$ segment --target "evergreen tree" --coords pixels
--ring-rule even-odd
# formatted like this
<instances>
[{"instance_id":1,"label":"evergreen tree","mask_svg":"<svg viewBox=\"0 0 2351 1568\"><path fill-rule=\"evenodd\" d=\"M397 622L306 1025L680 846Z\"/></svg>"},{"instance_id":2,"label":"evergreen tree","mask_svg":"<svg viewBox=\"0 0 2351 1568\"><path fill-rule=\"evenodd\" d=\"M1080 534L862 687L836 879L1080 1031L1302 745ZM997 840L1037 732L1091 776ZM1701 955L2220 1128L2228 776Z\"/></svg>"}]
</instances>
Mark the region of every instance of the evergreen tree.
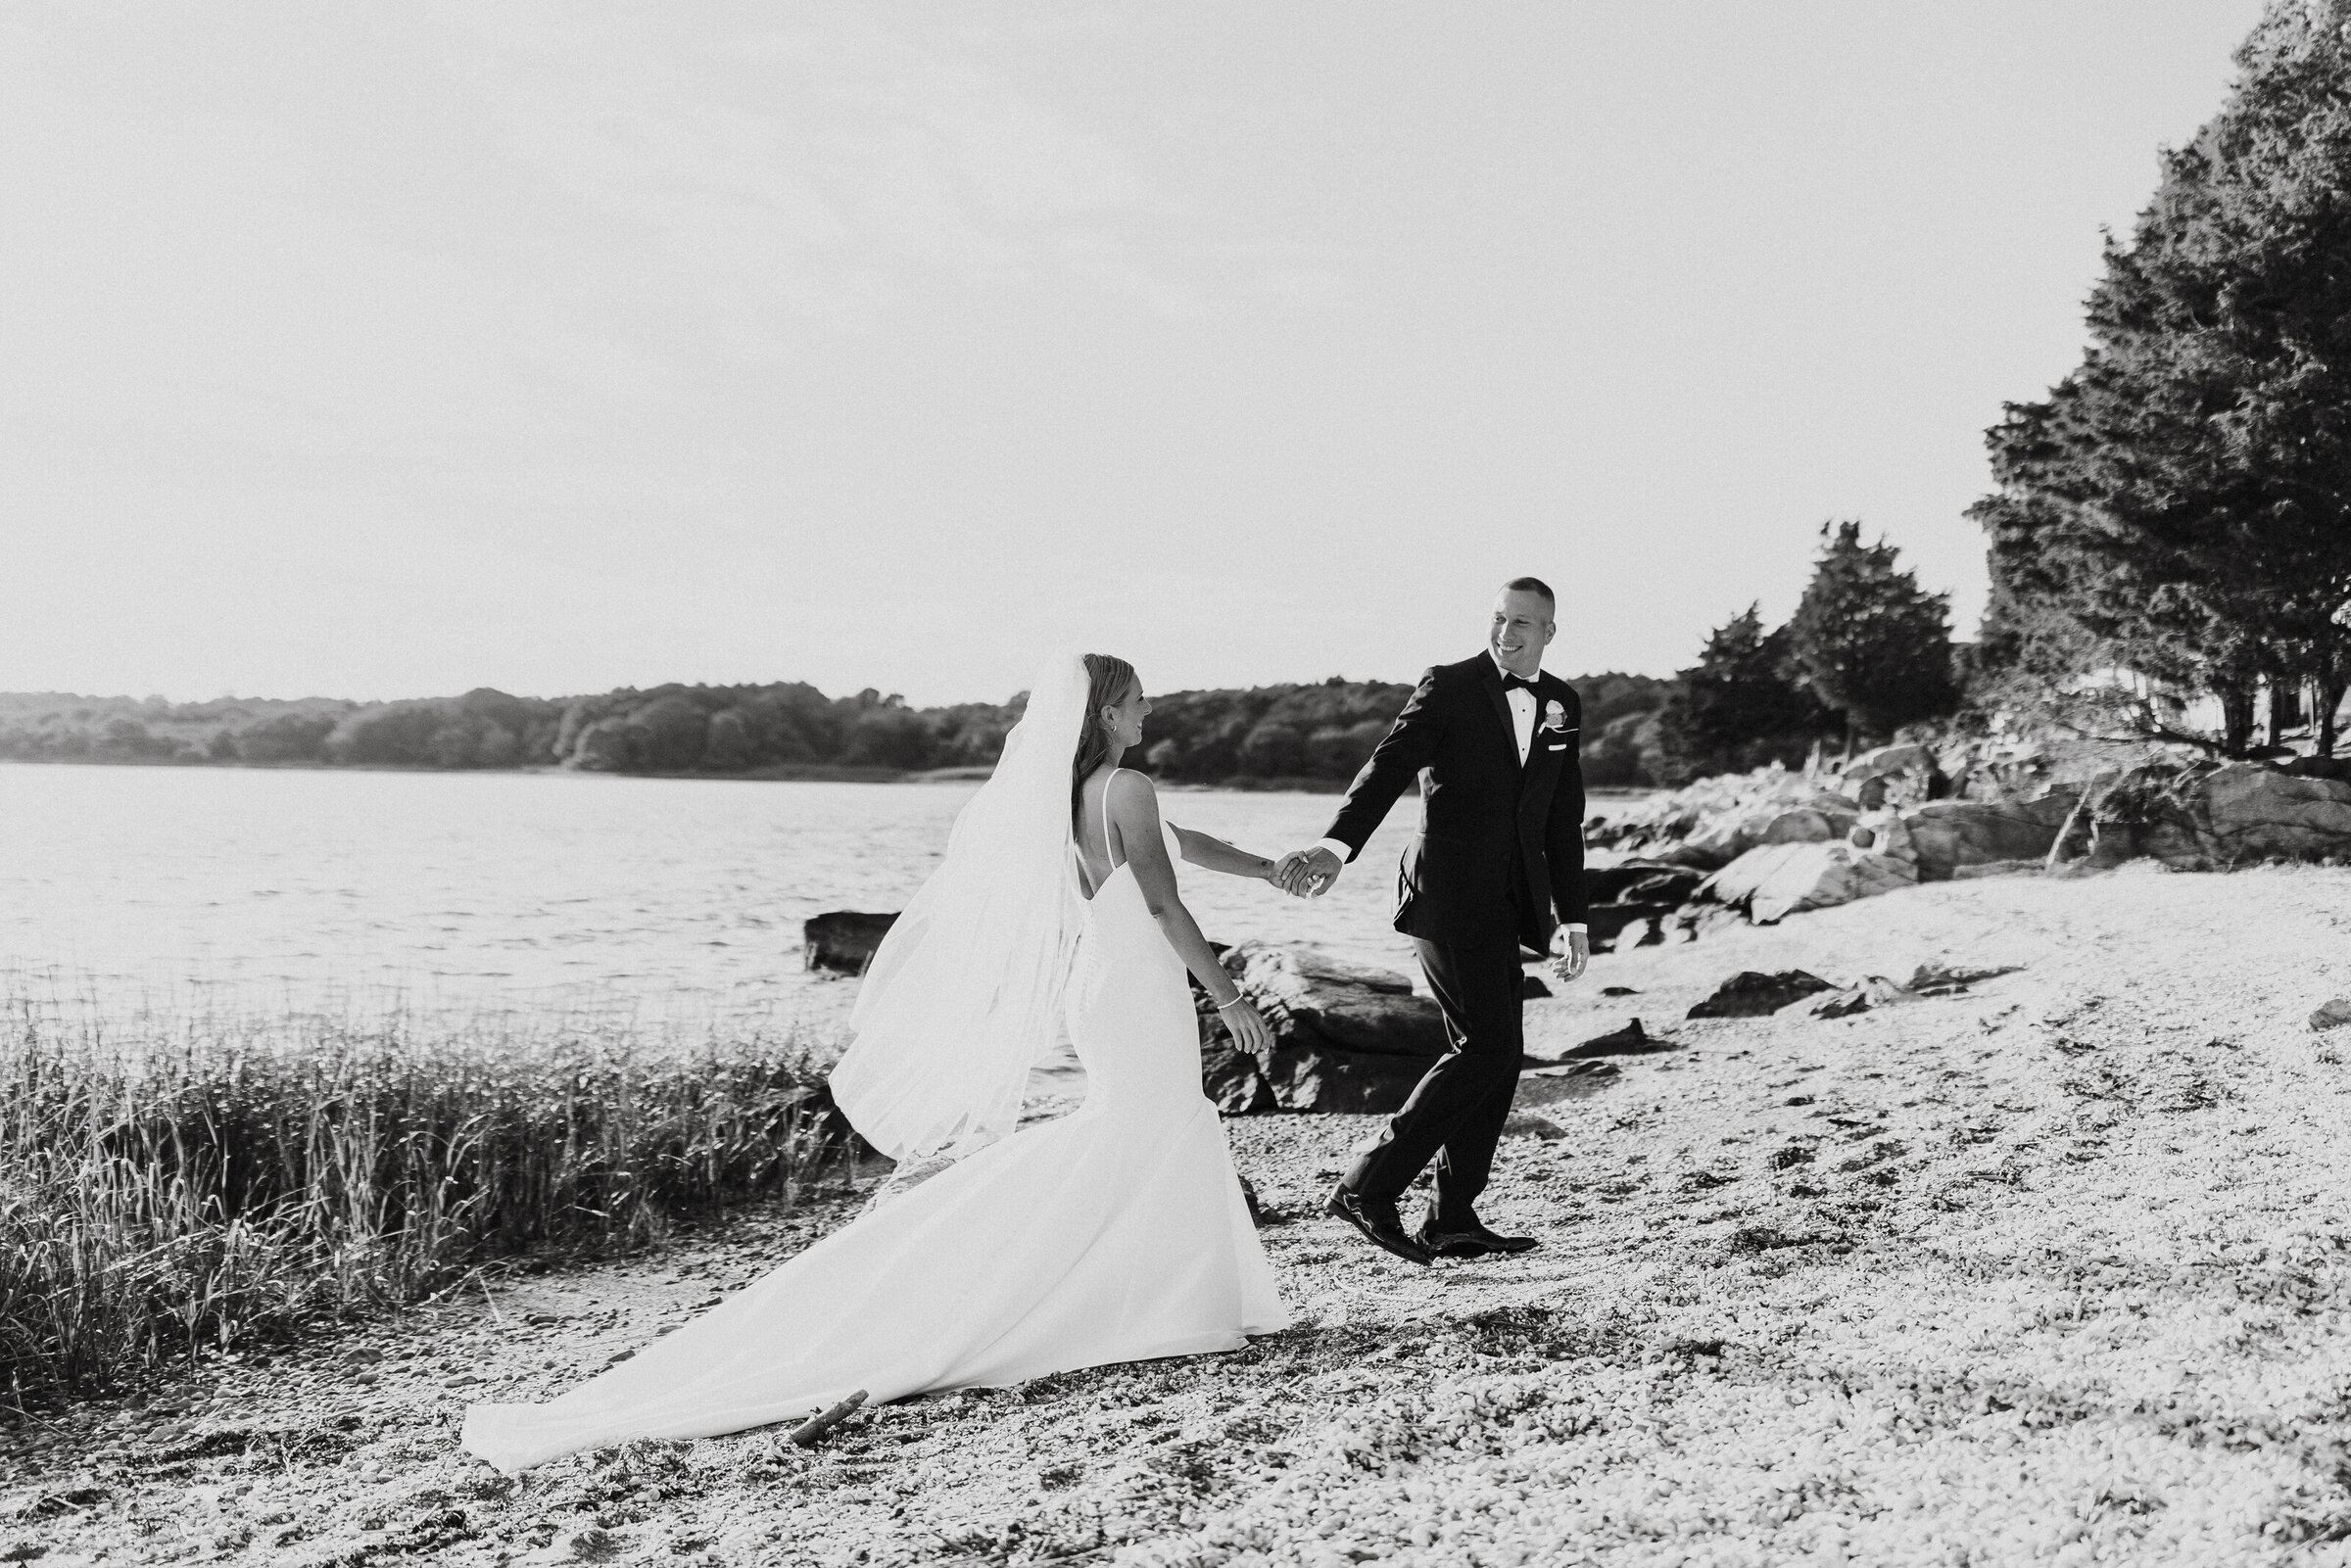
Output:
<instances>
[{"instance_id":1,"label":"evergreen tree","mask_svg":"<svg viewBox=\"0 0 2351 1568\"><path fill-rule=\"evenodd\" d=\"M1658 742L1677 778L1752 768L1770 760L1794 761L1824 730L1842 726L1842 719L1824 709L1789 672L1791 663L1788 628L1764 631L1756 605L1711 631L1697 664L1678 673L1676 688L1657 716Z\"/></svg>"},{"instance_id":2,"label":"evergreen tree","mask_svg":"<svg viewBox=\"0 0 2351 1568\"><path fill-rule=\"evenodd\" d=\"M1863 545L1858 521L1823 525L1823 549L1811 581L1786 630L1791 663L1814 698L1845 715L1848 750L1861 736L1885 736L1903 724L1948 712L1956 702L1947 616L1947 595L1921 591L1911 573L1896 566L1897 550L1886 543Z\"/></svg>"},{"instance_id":3,"label":"evergreen tree","mask_svg":"<svg viewBox=\"0 0 2351 1568\"><path fill-rule=\"evenodd\" d=\"M2220 749L2241 755L2252 739L2257 685L2312 690L2326 748L2351 661L2351 0L2275 3L2236 57L2241 71L2225 108L2187 149L2166 155L2162 183L2127 245L2111 244L2087 311L2091 342L2082 366L2039 403L2015 405L1989 435L1998 492L1973 509L1991 536L1992 575L2013 622L2041 626L2038 651L2123 665L2159 681L2214 693L2224 713Z\"/></svg>"}]
</instances>

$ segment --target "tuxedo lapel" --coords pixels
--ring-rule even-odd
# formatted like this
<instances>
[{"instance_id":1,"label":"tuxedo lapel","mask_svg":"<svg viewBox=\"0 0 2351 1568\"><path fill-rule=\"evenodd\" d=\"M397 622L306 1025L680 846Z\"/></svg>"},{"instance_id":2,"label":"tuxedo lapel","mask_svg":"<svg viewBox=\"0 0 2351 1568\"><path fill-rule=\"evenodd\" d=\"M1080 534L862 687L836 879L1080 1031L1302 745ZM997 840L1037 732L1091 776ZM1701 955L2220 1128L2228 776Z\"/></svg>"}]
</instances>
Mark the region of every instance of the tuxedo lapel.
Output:
<instances>
[{"instance_id":1,"label":"tuxedo lapel","mask_svg":"<svg viewBox=\"0 0 2351 1568\"><path fill-rule=\"evenodd\" d=\"M1568 711L1566 705L1549 691L1547 676L1544 685L1537 688L1535 724L1521 780L1521 793L1538 779L1555 780L1570 750L1581 743L1577 729L1545 730L1543 726L1548 713L1556 706L1563 715ZM1554 744L1559 744L1559 750L1551 749Z\"/></svg>"},{"instance_id":2,"label":"tuxedo lapel","mask_svg":"<svg viewBox=\"0 0 2351 1568\"><path fill-rule=\"evenodd\" d=\"M1514 772L1521 766L1517 746L1514 722L1498 668L1491 657L1481 655L1478 661L1482 685L1500 726L1499 734L1507 760Z\"/></svg>"}]
</instances>

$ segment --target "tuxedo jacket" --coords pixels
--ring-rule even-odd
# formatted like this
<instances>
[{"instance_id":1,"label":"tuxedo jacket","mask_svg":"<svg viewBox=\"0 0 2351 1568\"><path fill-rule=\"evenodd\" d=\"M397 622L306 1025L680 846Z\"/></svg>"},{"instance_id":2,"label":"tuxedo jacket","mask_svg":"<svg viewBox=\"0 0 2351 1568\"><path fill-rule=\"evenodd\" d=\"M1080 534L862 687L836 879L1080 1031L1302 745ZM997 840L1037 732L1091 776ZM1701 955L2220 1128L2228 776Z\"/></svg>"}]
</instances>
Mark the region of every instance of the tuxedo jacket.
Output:
<instances>
[{"instance_id":1,"label":"tuxedo jacket","mask_svg":"<svg viewBox=\"0 0 2351 1568\"><path fill-rule=\"evenodd\" d=\"M1580 765L1581 703L1575 689L1548 673L1538 677L1536 728L1522 768L1501 674L1483 651L1473 658L1426 670L1399 717L1354 781L1326 835L1347 845L1351 863L1409 784L1420 780L1420 823L1401 860L1394 923L1396 929L1420 939L1454 945L1487 945L1515 939L1536 951L1547 951L1558 925L1586 919L1582 828L1586 799Z\"/></svg>"}]
</instances>

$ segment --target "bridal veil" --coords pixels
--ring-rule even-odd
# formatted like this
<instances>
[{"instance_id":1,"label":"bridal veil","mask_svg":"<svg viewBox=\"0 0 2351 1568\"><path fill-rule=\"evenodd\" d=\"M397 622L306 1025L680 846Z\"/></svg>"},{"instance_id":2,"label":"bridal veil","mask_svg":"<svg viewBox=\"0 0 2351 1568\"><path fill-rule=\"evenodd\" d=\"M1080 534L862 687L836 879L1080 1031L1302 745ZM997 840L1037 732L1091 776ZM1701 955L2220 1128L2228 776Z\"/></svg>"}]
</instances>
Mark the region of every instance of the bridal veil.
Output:
<instances>
[{"instance_id":1,"label":"bridal veil","mask_svg":"<svg viewBox=\"0 0 2351 1568\"><path fill-rule=\"evenodd\" d=\"M964 1156L1014 1127L1030 1070L1055 1043L1062 1027L1063 995L1083 914L1072 878L1072 768L1082 726L1089 682L1082 656L1074 653L1053 657L1032 683L1025 715L1009 734L993 774L957 817L943 860L879 945L851 1016L852 1042L829 1077L836 1102L867 1141L894 1161Z\"/></svg>"}]
</instances>

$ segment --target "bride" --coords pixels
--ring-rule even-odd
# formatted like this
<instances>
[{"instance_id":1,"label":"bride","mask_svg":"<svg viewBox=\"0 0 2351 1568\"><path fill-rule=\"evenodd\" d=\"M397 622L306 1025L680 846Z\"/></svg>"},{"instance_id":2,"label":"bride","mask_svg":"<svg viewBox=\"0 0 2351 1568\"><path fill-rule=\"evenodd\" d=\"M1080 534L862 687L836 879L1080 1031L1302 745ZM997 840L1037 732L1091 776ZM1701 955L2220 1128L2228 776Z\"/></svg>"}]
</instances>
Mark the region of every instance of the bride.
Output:
<instances>
[{"instance_id":1,"label":"bride","mask_svg":"<svg viewBox=\"0 0 2351 1568\"><path fill-rule=\"evenodd\" d=\"M944 1156L952 1164L836 1232L673 1333L546 1404L476 1404L463 1419L462 1445L509 1475L567 1453L634 1439L705 1437L806 1416L860 1391L877 1403L927 1390L1008 1385L1052 1372L1115 1362L1232 1350L1288 1322L1237 1181L1218 1114L1202 1093L1197 1029L1184 973L1199 978L1242 1048L1263 1051L1271 1038L1181 903L1172 861L1271 881L1276 864L1199 832L1162 825L1151 782L1118 764L1152 709L1130 665L1111 656L1057 659L1037 681L992 777L958 816L944 860L881 944L852 1015L853 1042L830 1077L837 1101L862 1135L903 1165ZM1086 1072L1086 1099L1068 1117L1013 1132L1029 1069L1057 1042L1063 1025Z\"/></svg>"}]
</instances>

